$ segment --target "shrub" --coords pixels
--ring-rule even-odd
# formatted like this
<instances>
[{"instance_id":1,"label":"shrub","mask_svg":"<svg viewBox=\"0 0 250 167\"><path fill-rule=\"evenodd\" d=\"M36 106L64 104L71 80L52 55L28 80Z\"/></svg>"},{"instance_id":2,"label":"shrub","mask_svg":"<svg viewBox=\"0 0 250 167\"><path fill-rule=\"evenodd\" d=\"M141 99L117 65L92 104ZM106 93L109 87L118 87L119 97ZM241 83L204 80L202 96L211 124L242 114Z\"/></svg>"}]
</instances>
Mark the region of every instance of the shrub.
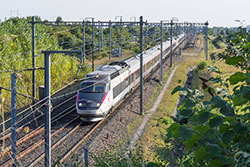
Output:
<instances>
[{"instance_id":1,"label":"shrub","mask_svg":"<svg viewBox=\"0 0 250 167\"><path fill-rule=\"evenodd\" d=\"M204 61L200 62L201 63L197 66L197 70L204 70L207 65L208 64Z\"/></svg>"}]
</instances>

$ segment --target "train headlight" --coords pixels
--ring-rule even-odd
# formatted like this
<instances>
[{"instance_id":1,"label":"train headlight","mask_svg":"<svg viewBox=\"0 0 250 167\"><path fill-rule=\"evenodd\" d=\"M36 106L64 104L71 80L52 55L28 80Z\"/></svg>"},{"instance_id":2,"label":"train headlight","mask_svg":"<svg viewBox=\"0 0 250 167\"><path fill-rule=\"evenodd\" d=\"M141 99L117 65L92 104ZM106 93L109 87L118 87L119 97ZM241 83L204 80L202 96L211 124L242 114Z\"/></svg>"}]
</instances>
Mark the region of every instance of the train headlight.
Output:
<instances>
[{"instance_id":1,"label":"train headlight","mask_svg":"<svg viewBox=\"0 0 250 167\"><path fill-rule=\"evenodd\" d=\"M100 105L100 103L96 103L96 106L99 107Z\"/></svg>"},{"instance_id":2,"label":"train headlight","mask_svg":"<svg viewBox=\"0 0 250 167\"><path fill-rule=\"evenodd\" d=\"M84 105L81 103L78 104L80 108L81 107Z\"/></svg>"}]
</instances>

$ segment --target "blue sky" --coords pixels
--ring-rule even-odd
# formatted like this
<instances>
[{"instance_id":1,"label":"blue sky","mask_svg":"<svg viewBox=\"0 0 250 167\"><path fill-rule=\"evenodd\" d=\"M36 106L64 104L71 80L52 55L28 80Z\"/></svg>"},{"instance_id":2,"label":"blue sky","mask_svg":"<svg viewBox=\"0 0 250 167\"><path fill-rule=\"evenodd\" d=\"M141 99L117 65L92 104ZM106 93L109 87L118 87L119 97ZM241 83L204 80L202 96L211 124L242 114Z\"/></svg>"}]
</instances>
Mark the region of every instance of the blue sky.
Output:
<instances>
[{"instance_id":1,"label":"blue sky","mask_svg":"<svg viewBox=\"0 0 250 167\"><path fill-rule=\"evenodd\" d=\"M178 17L179 21L200 22L204 22L208 20L211 26L237 26L240 24L234 21L237 19L240 20L245 20L245 24L250 24L250 16L249 12L250 0L121 0L49 0L1 0L0 13L0 19L2 20L11 16L19 16L23 17L27 16L36 15L41 16L42 19L55 20L57 16L61 16L65 20L81 20L87 17L93 17L97 20L114 20L116 16L123 16L123 20L130 20L130 17L135 17L139 18L141 14L144 18L150 21L168 20L174 17Z\"/></svg>"}]
</instances>

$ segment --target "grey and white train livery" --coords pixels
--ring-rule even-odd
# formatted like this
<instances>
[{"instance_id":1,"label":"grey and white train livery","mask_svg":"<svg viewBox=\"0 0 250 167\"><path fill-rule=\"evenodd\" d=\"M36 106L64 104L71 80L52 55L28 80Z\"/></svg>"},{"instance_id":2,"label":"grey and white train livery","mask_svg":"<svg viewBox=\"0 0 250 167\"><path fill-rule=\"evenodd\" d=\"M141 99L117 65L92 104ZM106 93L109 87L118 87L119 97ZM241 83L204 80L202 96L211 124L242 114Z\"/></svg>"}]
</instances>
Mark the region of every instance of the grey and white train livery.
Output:
<instances>
[{"instance_id":1,"label":"grey and white train livery","mask_svg":"<svg viewBox=\"0 0 250 167\"><path fill-rule=\"evenodd\" d=\"M81 89L77 93L76 106L77 114L79 114L82 120L88 122L95 122L104 119L107 114L134 88L139 84L140 80L139 76L140 74L140 55L138 55L122 61L109 63L109 65L105 65L99 68L99 69L88 74L86 78L81 84ZM157 46L145 51L143 54L143 77L147 76L154 69L159 65L160 61L160 53L159 46ZM169 54L170 50L170 41L163 42L163 59ZM173 39L173 50L185 39L185 35L183 34Z\"/></svg>"}]
</instances>

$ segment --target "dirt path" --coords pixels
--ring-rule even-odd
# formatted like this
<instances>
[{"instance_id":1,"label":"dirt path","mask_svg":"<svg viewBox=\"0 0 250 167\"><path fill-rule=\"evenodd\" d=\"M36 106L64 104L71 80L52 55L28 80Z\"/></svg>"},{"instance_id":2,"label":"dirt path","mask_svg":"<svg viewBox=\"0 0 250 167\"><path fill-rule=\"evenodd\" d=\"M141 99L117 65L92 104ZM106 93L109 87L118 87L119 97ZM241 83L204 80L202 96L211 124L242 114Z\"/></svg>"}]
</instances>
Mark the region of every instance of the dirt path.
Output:
<instances>
[{"instance_id":1,"label":"dirt path","mask_svg":"<svg viewBox=\"0 0 250 167\"><path fill-rule=\"evenodd\" d=\"M140 125L136 131L132 136L129 146L129 150L133 150L133 149L137 143L138 140L143 133L144 130L147 124L147 123L152 115L156 112L158 107L161 102L166 91L170 84L175 72L178 67L178 64L171 73L169 77L160 94L154 104L152 108L148 111L145 112L147 113Z\"/></svg>"}]
</instances>

